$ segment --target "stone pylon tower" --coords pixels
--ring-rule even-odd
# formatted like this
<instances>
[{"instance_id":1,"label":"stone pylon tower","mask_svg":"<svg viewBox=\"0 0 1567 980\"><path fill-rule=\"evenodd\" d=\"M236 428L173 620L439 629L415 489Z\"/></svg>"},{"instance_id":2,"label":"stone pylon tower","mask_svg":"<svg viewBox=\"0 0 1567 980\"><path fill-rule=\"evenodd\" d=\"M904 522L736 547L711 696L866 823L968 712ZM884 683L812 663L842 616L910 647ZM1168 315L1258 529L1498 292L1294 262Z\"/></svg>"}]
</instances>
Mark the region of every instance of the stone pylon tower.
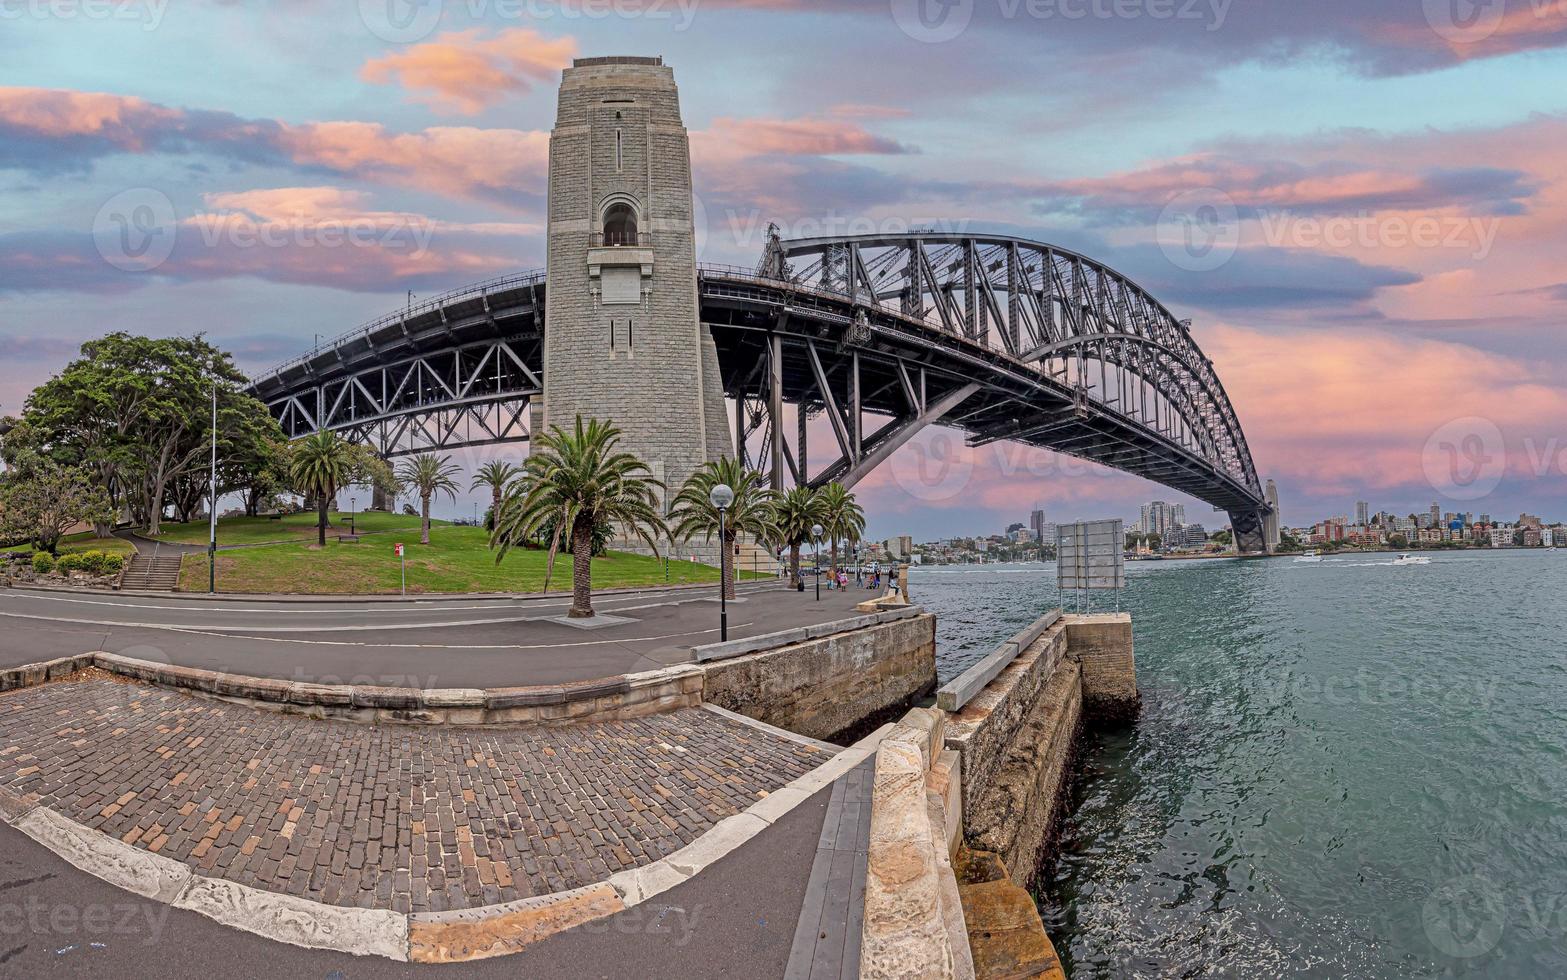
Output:
<instances>
[{"instance_id":1,"label":"stone pylon tower","mask_svg":"<svg viewBox=\"0 0 1567 980\"><path fill-rule=\"evenodd\" d=\"M666 501L699 464L732 453L716 349L699 315L689 140L682 122L672 69L649 57L579 58L563 75L555 127L551 135L548 197L548 261L542 421L536 411L533 423L571 428L577 415L614 421L623 431L622 448L640 455L669 487Z\"/></svg>"}]
</instances>

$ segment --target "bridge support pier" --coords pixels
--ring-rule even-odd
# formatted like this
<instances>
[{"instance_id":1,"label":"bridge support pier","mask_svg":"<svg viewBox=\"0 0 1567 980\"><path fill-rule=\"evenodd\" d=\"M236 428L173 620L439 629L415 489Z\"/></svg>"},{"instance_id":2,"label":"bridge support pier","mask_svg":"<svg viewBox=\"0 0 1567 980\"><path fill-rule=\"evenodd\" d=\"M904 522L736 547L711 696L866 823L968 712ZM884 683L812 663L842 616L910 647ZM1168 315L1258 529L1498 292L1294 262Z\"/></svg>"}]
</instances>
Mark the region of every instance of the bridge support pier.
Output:
<instances>
[{"instance_id":1,"label":"bridge support pier","mask_svg":"<svg viewBox=\"0 0 1567 980\"><path fill-rule=\"evenodd\" d=\"M1265 525L1266 515L1260 511L1242 511L1229 514L1235 546L1238 553L1269 554L1272 550L1269 543Z\"/></svg>"}]
</instances>

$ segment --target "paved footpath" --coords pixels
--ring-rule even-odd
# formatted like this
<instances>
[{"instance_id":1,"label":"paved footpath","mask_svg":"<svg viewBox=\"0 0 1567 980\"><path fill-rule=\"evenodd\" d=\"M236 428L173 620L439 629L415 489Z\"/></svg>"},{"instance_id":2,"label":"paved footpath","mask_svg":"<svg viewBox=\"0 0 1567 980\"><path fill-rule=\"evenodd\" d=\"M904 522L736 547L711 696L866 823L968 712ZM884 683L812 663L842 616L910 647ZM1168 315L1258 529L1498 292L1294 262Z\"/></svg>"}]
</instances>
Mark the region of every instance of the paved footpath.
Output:
<instances>
[{"instance_id":1,"label":"paved footpath","mask_svg":"<svg viewBox=\"0 0 1567 980\"><path fill-rule=\"evenodd\" d=\"M333 905L423 912L489 905L590 884L673 853L717 823L826 761L830 753L699 708L630 721L592 723L564 728L473 729L372 726L278 714L127 682L94 670L74 678L0 695L0 785L103 833L185 863L202 874Z\"/></svg>"}]
</instances>

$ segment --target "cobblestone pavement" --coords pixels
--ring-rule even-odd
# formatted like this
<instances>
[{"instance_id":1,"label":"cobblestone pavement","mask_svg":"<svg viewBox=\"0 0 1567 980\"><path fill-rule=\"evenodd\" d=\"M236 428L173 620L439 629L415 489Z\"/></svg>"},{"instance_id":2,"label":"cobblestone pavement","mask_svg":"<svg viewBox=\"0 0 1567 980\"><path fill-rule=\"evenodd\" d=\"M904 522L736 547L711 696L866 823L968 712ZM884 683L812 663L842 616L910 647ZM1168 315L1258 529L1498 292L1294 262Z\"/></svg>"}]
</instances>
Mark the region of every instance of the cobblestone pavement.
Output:
<instances>
[{"instance_id":1,"label":"cobblestone pavement","mask_svg":"<svg viewBox=\"0 0 1567 980\"><path fill-rule=\"evenodd\" d=\"M0 695L0 784L113 837L181 861L204 874L340 906L389 908L402 912L437 911L498 903L597 882L618 871L652 862L691 842L712 825L825 761L825 753L695 708L633 721L591 723L568 728L478 729L372 726L283 715L134 684L88 670L70 679Z\"/></svg>"}]
</instances>

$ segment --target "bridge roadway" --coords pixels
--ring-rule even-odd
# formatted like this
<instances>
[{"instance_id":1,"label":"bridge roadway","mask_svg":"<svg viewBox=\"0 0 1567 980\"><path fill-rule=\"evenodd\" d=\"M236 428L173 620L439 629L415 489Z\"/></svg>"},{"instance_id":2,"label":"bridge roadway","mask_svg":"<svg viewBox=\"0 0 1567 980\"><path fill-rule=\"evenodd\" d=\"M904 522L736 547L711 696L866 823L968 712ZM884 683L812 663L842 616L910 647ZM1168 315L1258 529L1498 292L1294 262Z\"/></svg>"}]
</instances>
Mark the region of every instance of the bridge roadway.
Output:
<instances>
[{"instance_id":1,"label":"bridge roadway","mask_svg":"<svg viewBox=\"0 0 1567 980\"><path fill-rule=\"evenodd\" d=\"M690 646L718 641L719 611L715 590L671 589L597 596L595 611L632 621L587 630L558 623L570 605L569 597L465 598L373 602L293 600L228 600L13 589L0 591L0 668L98 650L184 666L311 683L346 683L428 688L476 688L566 683L653 669L688 660ZM735 639L843 617L870 593L858 590L797 593L769 581L740 587L740 600L729 606L730 637Z\"/></svg>"}]
</instances>

